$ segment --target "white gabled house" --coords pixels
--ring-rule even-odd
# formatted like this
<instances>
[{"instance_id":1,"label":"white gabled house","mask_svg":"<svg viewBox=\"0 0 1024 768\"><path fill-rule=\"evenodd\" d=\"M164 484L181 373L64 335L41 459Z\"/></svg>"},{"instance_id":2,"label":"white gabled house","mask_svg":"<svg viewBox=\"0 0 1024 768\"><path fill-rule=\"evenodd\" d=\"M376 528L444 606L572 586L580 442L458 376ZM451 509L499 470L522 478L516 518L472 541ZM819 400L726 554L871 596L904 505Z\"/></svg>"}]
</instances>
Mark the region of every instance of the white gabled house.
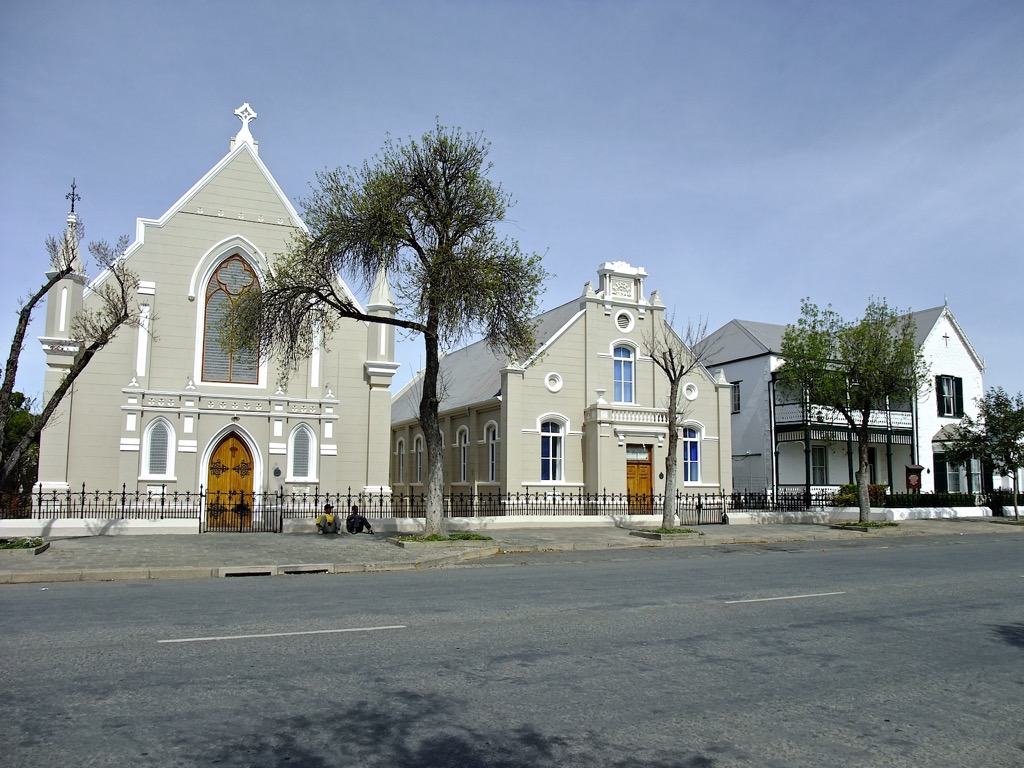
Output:
<instances>
[{"instance_id":1,"label":"white gabled house","mask_svg":"<svg viewBox=\"0 0 1024 768\"><path fill-rule=\"evenodd\" d=\"M855 482L857 455L856 439L841 415L786 395L776 384L776 372L783 363L780 353L785 325L738 320L732 320L709 335L710 366L722 368L733 387L731 407L733 450L733 481L736 489L753 491L797 489L813 492ZM916 341L932 375L913 403L893 403L873 415L869 453L871 482L887 485L892 492L906 492L918 476L922 492L980 492L991 489L991 472L984 472L977 460L968 468L946 463L944 441L950 427L958 423L963 414L976 412L976 399L982 397L984 363L947 305L912 313L916 324Z\"/></svg>"}]
</instances>

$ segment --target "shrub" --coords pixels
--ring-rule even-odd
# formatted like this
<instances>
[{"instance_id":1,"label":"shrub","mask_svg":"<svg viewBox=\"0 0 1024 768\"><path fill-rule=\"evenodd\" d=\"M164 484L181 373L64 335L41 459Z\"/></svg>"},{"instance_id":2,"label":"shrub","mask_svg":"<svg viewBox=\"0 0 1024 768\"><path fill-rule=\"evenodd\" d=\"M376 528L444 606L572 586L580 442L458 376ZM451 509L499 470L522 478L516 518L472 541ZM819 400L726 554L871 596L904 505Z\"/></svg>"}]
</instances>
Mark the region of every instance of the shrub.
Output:
<instances>
[{"instance_id":1,"label":"shrub","mask_svg":"<svg viewBox=\"0 0 1024 768\"><path fill-rule=\"evenodd\" d=\"M859 505L858 496L858 486L855 484L842 484L834 498L833 505L843 507L855 507ZM884 507L886 504L886 498L888 487L883 484L871 484L869 487L869 503L871 507Z\"/></svg>"}]
</instances>

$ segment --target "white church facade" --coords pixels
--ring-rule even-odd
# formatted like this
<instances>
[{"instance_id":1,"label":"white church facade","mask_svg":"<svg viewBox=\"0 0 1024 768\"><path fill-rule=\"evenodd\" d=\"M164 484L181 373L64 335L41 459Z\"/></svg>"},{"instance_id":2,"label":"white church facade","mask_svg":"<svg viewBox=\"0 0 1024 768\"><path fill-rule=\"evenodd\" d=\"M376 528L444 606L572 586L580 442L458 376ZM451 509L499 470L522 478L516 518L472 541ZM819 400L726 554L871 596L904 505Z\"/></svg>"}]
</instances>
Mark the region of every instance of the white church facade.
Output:
<instances>
[{"instance_id":1,"label":"white church facade","mask_svg":"<svg viewBox=\"0 0 1024 768\"><path fill-rule=\"evenodd\" d=\"M255 350L233 349L223 330L222 319L244 291L257 290L277 255L285 251L293 232L305 225L261 158L248 124L256 115L246 103L236 113L243 123L227 154L157 219L138 219L135 239L123 258L138 278L139 328L125 328L89 363L41 435L38 492L91 490L154 494L229 494L243 501L251 494L387 489L392 377L396 369L393 330L385 325L345 320L297 371L284 372ZM77 352L68 321L78 307L93 307L107 273L88 283L83 274L72 274L51 289L42 344L46 353L45 399L56 389ZM393 312L385 286L378 286L379 296L370 296L368 312Z\"/></svg>"}]
</instances>

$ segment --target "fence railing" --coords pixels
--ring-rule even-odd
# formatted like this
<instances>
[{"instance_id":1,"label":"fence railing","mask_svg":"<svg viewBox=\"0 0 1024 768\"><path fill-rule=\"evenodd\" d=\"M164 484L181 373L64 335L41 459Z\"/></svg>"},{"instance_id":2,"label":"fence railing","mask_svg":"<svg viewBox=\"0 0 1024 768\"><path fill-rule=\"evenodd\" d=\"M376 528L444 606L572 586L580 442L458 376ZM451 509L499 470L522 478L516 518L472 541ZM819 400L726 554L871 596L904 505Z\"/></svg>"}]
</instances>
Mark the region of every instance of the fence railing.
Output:
<instances>
[{"instance_id":1,"label":"fence railing","mask_svg":"<svg viewBox=\"0 0 1024 768\"><path fill-rule=\"evenodd\" d=\"M781 488L773 492L769 490L735 492L729 497L731 509L747 511L801 511L812 508L833 506L835 496L835 491L814 489L808 494L805 489Z\"/></svg>"},{"instance_id":2,"label":"fence railing","mask_svg":"<svg viewBox=\"0 0 1024 768\"><path fill-rule=\"evenodd\" d=\"M286 493L210 492L203 489L190 492L169 492L165 490L132 491L125 484L120 491L90 491L83 485L80 490L41 490L28 497L0 498L0 515L44 519L203 519L209 527L234 528L239 520L279 521L316 517L328 503L339 512L346 513L355 504L367 518L414 518L426 516L426 494L395 494L379 492L340 492ZM443 497L443 514L447 517L613 515L660 514L665 497L619 493L590 494L581 492L538 491L509 494L450 494ZM729 507L729 497L715 494L679 494L677 498L677 512L687 524L709 524L721 522Z\"/></svg>"},{"instance_id":3,"label":"fence railing","mask_svg":"<svg viewBox=\"0 0 1024 768\"><path fill-rule=\"evenodd\" d=\"M222 493L201 490L190 492L131 491L124 485L120 491L89 491L83 486L79 491L38 491L31 496L0 496L0 518L73 519L200 519L207 529L248 528L258 520L262 530L280 530L282 521L316 517L328 503L343 515L355 504L367 518L420 518L426 516L426 494L394 494L375 492L251 493L242 492ZM664 495L543 491L514 493L452 494L443 496L443 515L451 518L537 516L588 516L661 514ZM835 491L782 488L774 490L739 491L728 494L676 494L676 512L684 526L722 523L732 511L797 512L813 508L831 507L838 503ZM889 507L1012 506L1012 493L997 493L988 495L919 493L886 495L885 505Z\"/></svg>"}]
</instances>

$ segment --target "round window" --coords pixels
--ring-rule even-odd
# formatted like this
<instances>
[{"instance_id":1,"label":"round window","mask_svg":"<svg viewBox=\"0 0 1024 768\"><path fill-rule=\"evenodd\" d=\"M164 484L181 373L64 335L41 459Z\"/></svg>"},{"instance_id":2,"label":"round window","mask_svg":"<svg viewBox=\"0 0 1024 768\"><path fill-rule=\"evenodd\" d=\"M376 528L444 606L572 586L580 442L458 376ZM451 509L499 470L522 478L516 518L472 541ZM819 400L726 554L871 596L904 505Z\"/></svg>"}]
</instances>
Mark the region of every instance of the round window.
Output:
<instances>
[{"instance_id":1,"label":"round window","mask_svg":"<svg viewBox=\"0 0 1024 768\"><path fill-rule=\"evenodd\" d=\"M688 383L684 385L683 392L684 396L687 400L692 401L696 399L698 395L698 389L696 385L692 383Z\"/></svg>"},{"instance_id":2,"label":"round window","mask_svg":"<svg viewBox=\"0 0 1024 768\"><path fill-rule=\"evenodd\" d=\"M549 373L545 378L545 384L548 390L553 393L559 392L563 385L562 377L556 373Z\"/></svg>"},{"instance_id":3,"label":"round window","mask_svg":"<svg viewBox=\"0 0 1024 768\"><path fill-rule=\"evenodd\" d=\"M615 319L616 325L621 332L628 332L632 330L634 326L634 318L630 312L623 310L616 314Z\"/></svg>"}]
</instances>

